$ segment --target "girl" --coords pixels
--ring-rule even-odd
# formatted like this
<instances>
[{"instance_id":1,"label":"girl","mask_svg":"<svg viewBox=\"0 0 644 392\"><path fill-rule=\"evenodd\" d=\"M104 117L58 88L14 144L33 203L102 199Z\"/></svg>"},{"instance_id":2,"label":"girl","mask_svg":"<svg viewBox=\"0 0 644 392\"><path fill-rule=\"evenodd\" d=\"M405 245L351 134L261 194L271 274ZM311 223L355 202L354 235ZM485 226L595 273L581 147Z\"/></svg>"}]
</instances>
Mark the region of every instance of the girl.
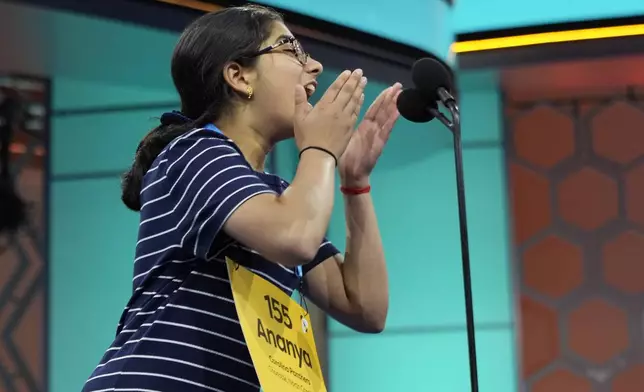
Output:
<instances>
[{"instance_id":1,"label":"girl","mask_svg":"<svg viewBox=\"0 0 644 392\"><path fill-rule=\"evenodd\" d=\"M146 136L139 145L132 168L124 175L122 199L126 206L141 213L134 265L133 293L119 323L116 337L82 391L258 391L260 386L238 319L225 259L229 257L290 295L301 285L304 294L334 318L358 331L375 334L384 328L388 305L388 283L381 240L369 190L369 176L399 115L394 104L401 87L398 83L382 92L356 129L367 80L360 70L342 72L314 108L308 102L323 66L307 55L276 12L257 6L231 8L202 16L183 31L172 57L172 76L181 100L181 112L163 114L160 125ZM263 172L265 158L276 142L293 137L301 153L293 184ZM324 238L333 208L336 165L345 195L348 248L344 256Z\"/></svg>"}]
</instances>

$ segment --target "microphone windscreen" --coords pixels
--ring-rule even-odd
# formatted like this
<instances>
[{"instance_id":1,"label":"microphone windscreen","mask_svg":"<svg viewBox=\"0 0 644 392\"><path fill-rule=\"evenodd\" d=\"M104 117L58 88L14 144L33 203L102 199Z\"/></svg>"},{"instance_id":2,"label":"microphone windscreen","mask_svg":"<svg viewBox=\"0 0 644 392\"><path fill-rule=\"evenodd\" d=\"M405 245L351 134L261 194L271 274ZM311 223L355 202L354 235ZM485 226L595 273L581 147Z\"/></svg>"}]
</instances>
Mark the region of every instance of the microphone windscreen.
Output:
<instances>
[{"instance_id":1,"label":"microphone windscreen","mask_svg":"<svg viewBox=\"0 0 644 392\"><path fill-rule=\"evenodd\" d=\"M437 108L437 102L428 100L427 97L418 90L409 88L402 91L398 97L397 102L397 108L402 117L412 122L419 123L429 122L434 119L434 115L430 113L428 109L431 107Z\"/></svg>"},{"instance_id":2,"label":"microphone windscreen","mask_svg":"<svg viewBox=\"0 0 644 392\"><path fill-rule=\"evenodd\" d=\"M412 79L417 89L433 100L438 100L437 90L442 87L449 91L452 90L452 85L450 73L445 66L436 60L431 58L423 58L416 61L412 68Z\"/></svg>"}]
</instances>

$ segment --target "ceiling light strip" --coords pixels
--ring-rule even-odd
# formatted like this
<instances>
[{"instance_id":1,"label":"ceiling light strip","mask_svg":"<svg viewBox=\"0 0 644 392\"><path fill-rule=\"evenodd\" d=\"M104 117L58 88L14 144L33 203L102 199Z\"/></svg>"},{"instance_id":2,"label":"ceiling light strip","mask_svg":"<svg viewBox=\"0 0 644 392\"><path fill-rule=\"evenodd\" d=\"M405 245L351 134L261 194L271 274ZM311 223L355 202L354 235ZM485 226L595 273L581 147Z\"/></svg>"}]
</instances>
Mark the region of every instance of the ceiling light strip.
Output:
<instances>
[{"instance_id":1,"label":"ceiling light strip","mask_svg":"<svg viewBox=\"0 0 644 392\"><path fill-rule=\"evenodd\" d=\"M569 42L611 38L615 38L644 35L644 24L633 25L593 28L565 31L530 34L507 37L476 40L457 42L453 43L451 49L456 54L462 53L530 46L545 44Z\"/></svg>"}]
</instances>

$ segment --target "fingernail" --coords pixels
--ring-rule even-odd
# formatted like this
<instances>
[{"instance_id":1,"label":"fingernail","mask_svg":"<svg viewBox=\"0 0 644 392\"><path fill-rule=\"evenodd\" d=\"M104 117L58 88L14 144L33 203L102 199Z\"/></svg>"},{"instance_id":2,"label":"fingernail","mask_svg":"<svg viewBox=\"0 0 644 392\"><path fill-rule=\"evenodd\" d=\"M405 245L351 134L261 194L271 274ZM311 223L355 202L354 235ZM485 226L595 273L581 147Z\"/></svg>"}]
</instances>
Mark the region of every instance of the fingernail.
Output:
<instances>
[{"instance_id":1,"label":"fingernail","mask_svg":"<svg viewBox=\"0 0 644 392\"><path fill-rule=\"evenodd\" d=\"M356 69L355 72L357 75L362 75L363 73L362 69Z\"/></svg>"},{"instance_id":2,"label":"fingernail","mask_svg":"<svg viewBox=\"0 0 644 392\"><path fill-rule=\"evenodd\" d=\"M366 77L362 77L361 80L361 85L363 85L363 86L367 84L367 79Z\"/></svg>"}]
</instances>

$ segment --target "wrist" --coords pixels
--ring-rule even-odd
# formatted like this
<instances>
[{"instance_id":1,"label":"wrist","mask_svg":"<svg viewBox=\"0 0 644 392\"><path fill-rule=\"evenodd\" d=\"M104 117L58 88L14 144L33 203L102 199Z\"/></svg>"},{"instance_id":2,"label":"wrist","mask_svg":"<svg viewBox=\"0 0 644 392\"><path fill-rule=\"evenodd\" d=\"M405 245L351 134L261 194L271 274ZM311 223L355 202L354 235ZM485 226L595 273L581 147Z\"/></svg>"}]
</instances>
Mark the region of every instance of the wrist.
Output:
<instances>
[{"instance_id":1,"label":"wrist","mask_svg":"<svg viewBox=\"0 0 644 392\"><path fill-rule=\"evenodd\" d=\"M341 176L341 185L343 188L354 189L359 189L366 188L370 186L370 180L368 176L363 177Z\"/></svg>"},{"instance_id":2,"label":"wrist","mask_svg":"<svg viewBox=\"0 0 644 392\"><path fill-rule=\"evenodd\" d=\"M322 147L316 146L309 146L300 150L299 155L299 159L301 160L304 153L308 151L313 151L318 153L316 154L324 154L325 157L333 159L334 164L337 168L338 161L337 158L334 153L327 149Z\"/></svg>"}]
</instances>

